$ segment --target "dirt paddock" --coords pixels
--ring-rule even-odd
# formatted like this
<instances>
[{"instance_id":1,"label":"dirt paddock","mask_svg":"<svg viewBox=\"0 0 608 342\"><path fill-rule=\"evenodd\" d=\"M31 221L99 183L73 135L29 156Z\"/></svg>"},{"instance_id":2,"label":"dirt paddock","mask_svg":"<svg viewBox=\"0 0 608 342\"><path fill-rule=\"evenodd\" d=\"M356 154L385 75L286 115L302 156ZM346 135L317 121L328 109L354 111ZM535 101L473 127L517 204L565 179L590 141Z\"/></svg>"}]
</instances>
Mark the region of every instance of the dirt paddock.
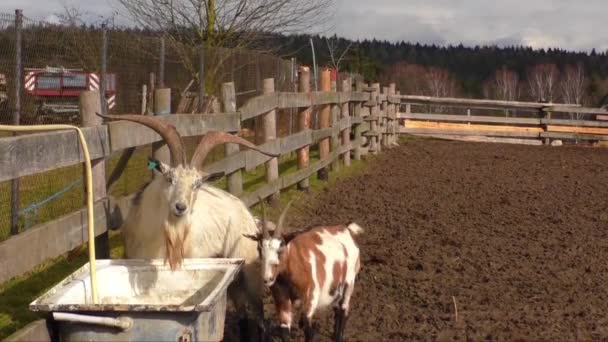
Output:
<instances>
[{"instance_id":1,"label":"dirt paddock","mask_svg":"<svg viewBox=\"0 0 608 342\"><path fill-rule=\"evenodd\" d=\"M599 148L567 147L546 147L456 142L415 139L384 153L359 175L338 183L319 195L317 200L295 206L289 225L305 227L311 224L359 222L367 231L359 240L363 255L363 265L352 302L352 311L346 327L346 340L351 341L457 340L544 340L551 341L608 339L608 150ZM322 341L330 339L333 322L330 313L320 316ZM233 320L227 323L227 341L236 329Z\"/></svg>"}]
</instances>

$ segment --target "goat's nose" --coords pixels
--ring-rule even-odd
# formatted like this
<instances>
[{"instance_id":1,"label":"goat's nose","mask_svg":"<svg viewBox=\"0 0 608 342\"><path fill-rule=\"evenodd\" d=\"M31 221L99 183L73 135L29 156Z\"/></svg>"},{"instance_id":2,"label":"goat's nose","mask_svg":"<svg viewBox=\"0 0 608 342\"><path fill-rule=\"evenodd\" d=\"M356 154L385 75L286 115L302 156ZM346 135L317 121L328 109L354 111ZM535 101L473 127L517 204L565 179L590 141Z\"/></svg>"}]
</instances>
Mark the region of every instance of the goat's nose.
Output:
<instances>
[{"instance_id":1,"label":"goat's nose","mask_svg":"<svg viewBox=\"0 0 608 342\"><path fill-rule=\"evenodd\" d=\"M175 204L175 207L177 212L182 213L186 211L187 207L187 205L183 203L179 202Z\"/></svg>"}]
</instances>

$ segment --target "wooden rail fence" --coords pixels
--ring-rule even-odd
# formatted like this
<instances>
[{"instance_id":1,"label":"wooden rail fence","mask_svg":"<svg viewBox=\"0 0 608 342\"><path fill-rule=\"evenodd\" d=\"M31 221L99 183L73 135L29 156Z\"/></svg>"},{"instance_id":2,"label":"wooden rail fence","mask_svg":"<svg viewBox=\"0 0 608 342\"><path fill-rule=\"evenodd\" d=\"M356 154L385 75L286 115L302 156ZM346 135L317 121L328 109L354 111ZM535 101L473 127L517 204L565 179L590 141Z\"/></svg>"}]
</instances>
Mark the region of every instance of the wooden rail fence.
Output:
<instances>
[{"instance_id":1,"label":"wooden rail fence","mask_svg":"<svg viewBox=\"0 0 608 342\"><path fill-rule=\"evenodd\" d=\"M237 108L234 83L225 83L222 87L223 113L207 115L197 114L160 115L161 120L173 124L184 138L200 136L212 129L239 134L244 120L259 119L255 134L264 137L261 146L265 149L283 155L296 152L298 171L280 174L277 159L249 150L240 150L238 145L226 144L224 158L205 166L208 172L223 171L226 175L228 191L238 196L249 206L254 206L261 197L276 201L283 189L296 185L301 190L307 190L311 175L327 180L327 172L349 165L351 158L357 160L369 153L376 154L396 144L399 133L448 139L533 144L550 143L552 139L608 140L608 111L572 105L447 98L401 95L392 84L387 87L344 80L340 87L329 79L329 72L322 72L322 91L310 92L310 74L307 66L299 69L299 92L275 92L273 79L264 79L264 93ZM99 96L94 92L85 92L81 98L81 113L84 125L83 129L94 165L95 231L100 258L108 258L107 230L119 227L129 208L129 197L113 198L106 194L107 187L121 175L134 148L153 144L156 157L168 158L160 136L148 127L125 121L102 123L94 114L100 110ZM0 283L30 271L43 262L64 254L88 241L85 206L79 210L31 228L0 243ZM83 163L83 156L75 133L61 131L0 138L0 182ZM298 131L286 137L277 137L277 112L291 108L298 110ZM49 340L44 321L37 321L18 332L9 339L21 340L28 339ZM251 171L265 165L265 183L252 192L244 192L242 171ZM155 89L157 113L166 112L171 97L169 89ZM105 159L119 152L124 153L107 183L104 170ZM441 108L441 113L412 112L413 107ZM311 164L310 149L315 146L319 149L320 159ZM319 128L311 127L314 112L319 114ZM466 114L446 114L451 108ZM495 111L491 116L486 112L473 115L473 111ZM580 114L592 119L579 120Z\"/></svg>"},{"instance_id":2,"label":"wooden rail fence","mask_svg":"<svg viewBox=\"0 0 608 342\"><path fill-rule=\"evenodd\" d=\"M566 140L593 141L608 140L608 121L604 121L608 116L608 111L597 108L585 108L577 105L468 99L402 95L392 97L391 100L399 99L402 110L398 115L399 133L458 140L516 143L536 145L549 144L554 140ZM430 108L443 112L413 112L412 107ZM471 115L473 109L482 114Z\"/></svg>"},{"instance_id":3,"label":"wooden rail fence","mask_svg":"<svg viewBox=\"0 0 608 342\"><path fill-rule=\"evenodd\" d=\"M226 157L204 167L208 171L223 171L227 176L227 188L251 206L257 203L260 197L277 199L282 189L298 184L299 189L307 189L307 178L322 170L337 169L340 164L349 165L351 157L357 159L368 153L378 153L395 140L398 98L390 98L388 92L395 86L387 87L381 93L379 85L356 84L354 89L350 79L342 83L339 91L334 90L310 92L308 87L301 87L299 92L274 92L274 79L266 79L264 83L265 94L250 100L237 110L234 84L228 82L222 86L223 113L209 115L193 114L176 114L160 116L161 120L173 124L184 137L200 136L211 130L238 133L244 120L261 117L264 139L261 145L264 149L283 155L296 152L299 160L297 171L279 175L277 160L252 150L241 151L236 145L226 145ZM0 243L0 283L25 273L47 260L61 255L87 242L86 212L84 208L49 222L37 225ZM83 157L75 132L55 132L0 138L0 182L82 163ZM99 96L92 92L83 94L81 101L81 114L86 125L83 129L95 167L114 154L145 145L162 143L160 136L146 126L124 121L102 123L94 114L100 107ZM119 226L128 209L128 198L111 198L105 194L107 185L104 172L94 173L95 219L101 257L108 257L107 245L103 239L108 230ZM300 112L300 130L286 137L276 137L276 116L279 109L299 108ZM242 171L250 171L265 164L266 183L252 192L243 192ZM323 145L326 140L327 149L316 162L310 163L309 152L312 145ZM323 119L321 127L316 129L309 126L313 109L330 114ZM304 67L300 70L302 79L309 79L308 69ZM121 169L111 172L113 179L120 175ZM121 162L118 167L123 169L126 164ZM329 78L328 72L323 76Z\"/></svg>"}]
</instances>

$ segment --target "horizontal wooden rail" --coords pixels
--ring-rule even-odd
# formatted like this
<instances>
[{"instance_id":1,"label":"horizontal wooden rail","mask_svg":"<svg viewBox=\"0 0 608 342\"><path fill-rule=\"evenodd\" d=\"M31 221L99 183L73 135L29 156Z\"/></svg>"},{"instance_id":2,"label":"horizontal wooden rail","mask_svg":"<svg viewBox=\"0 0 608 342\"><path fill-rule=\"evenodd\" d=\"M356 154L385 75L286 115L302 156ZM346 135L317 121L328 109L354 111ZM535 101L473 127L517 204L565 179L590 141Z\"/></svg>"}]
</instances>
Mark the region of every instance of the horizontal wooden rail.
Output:
<instances>
[{"instance_id":1,"label":"horizontal wooden rail","mask_svg":"<svg viewBox=\"0 0 608 342\"><path fill-rule=\"evenodd\" d=\"M78 211L68 214L49 222L31 228L0 243L0 283L27 272L47 260L63 254L87 242L88 240L87 218L86 207ZM95 203L94 208L95 218L95 232L96 236L104 233L107 229L109 206L108 200L102 200Z\"/></svg>"},{"instance_id":2,"label":"horizontal wooden rail","mask_svg":"<svg viewBox=\"0 0 608 342\"><path fill-rule=\"evenodd\" d=\"M174 125L182 137L198 136L203 135L210 130L215 130L227 132L238 132L240 129L240 117L238 113L223 113L219 114L208 115L194 114L180 114L156 116L165 122ZM107 124L110 141L111 152L119 151L127 148L147 145L162 140L158 134L148 127L136 123L121 121L116 122L110 122Z\"/></svg>"},{"instance_id":3,"label":"horizontal wooden rail","mask_svg":"<svg viewBox=\"0 0 608 342\"><path fill-rule=\"evenodd\" d=\"M62 131L0 138L0 181L4 181L43 172L84 162L80 146L75 132ZM92 159L108 157L114 152L133 147L141 146L162 140L160 136L151 129L139 124L122 121L108 123L102 126L82 128ZM238 113L209 115L185 114L161 116L162 120L175 126L183 137L204 135L208 130L217 130L229 132L239 131L240 123Z\"/></svg>"},{"instance_id":4,"label":"horizontal wooden rail","mask_svg":"<svg viewBox=\"0 0 608 342\"><path fill-rule=\"evenodd\" d=\"M584 134L571 133L559 132L542 132L540 135L541 138L560 139L581 140L600 141L604 141L608 140L608 135Z\"/></svg>"},{"instance_id":5,"label":"horizontal wooden rail","mask_svg":"<svg viewBox=\"0 0 608 342\"><path fill-rule=\"evenodd\" d=\"M260 197L265 198L278 191L294 185L300 181L313 175L319 170L331 164L334 160L338 159L340 155L348 151L352 150L354 146L361 143L360 141L355 141L354 144L340 146L340 148L330 153L329 158L325 160L318 161L306 168L282 176L274 182L267 184L256 190L250 193L245 194L241 199L245 202L247 206L252 206L258 203Z\"/></svg>"},{"instance_id":6,"label":"horizontal wooden rail","mask_svg":"<svg viewBox=\"0 0 608 342\"><path fill-rule=\"evenodd\" d=\"M572 126L577 127L604 127L608 128L608 122L601 121L581 120L554 119L541 119L541 124L548 125Z\"/></svg>"},{"instance_id":7,"label":"horizontal wooden rail","mask_svg":"<svg viewBox=\"0 0 608 342\"><path fill-rule=\"evenodd\" d=\"M467 135L488 136L505 137L536 138L540 137L541 132L508 131L488 130L476 130L454 129L428 128L412 128L400 127L399 133L416 134L434 134L457 135Z\"/></svg>"},{"instance_id":8,"label":"horizontal wooden rail","mask_svg":"<svg viewBox=\"0 0 608 342\"><path fill-rule=\"evenodd\" d=\"M369 100L369 94L360 92L318 92L304 93L282 92L278 92L267 95L264 95L251 99L240 108L241 120L247 120L264 114L275 109L283 109L309 107L328 104L340 104L348 102L363 102Z\"/></svg>"},{"instance_id":9,"label":"horizontal wooden rail","mask_svg":"<svg viewBox=\"0 0 608 342\"><path fill-rule=\"evenodd\" d=\"M456 114L435 114L413 113L400 113L399 118L404 119L412 119L436 121L464 122L487 123L515 124L530 125L538 125L541 123L541 119L535 118L501 117L487 116L471 116Z\"/></svg>"},{"instance_id":10,"label":"horizontal wooden rail","mask_svg":"<svg viewBox=\"0 0 608 342\"><path fill-rule=\"evenodd\" d=\"M572 106L559 104L561 105L548 106L541 109L545 112L566 113L592 114L601 115L608 115L608 111L602 108L593 108L583 107L573 108Z\"/></svg>"},{"instance_id":11,"label":"horizontal wooden rail","mask_svg":"<svg viewBox=\"0 0 608 342\"><path fill-rule=\"evenodd\" d=\"M283 155L293 152L302 147L313 144L324 138L335 136L344 129L352 124L361 123L361 118L348 117L342 119L333 127L325 129L311 130L309 129L259 145L259 147L270 152ZM205 166L204 170L208 172L224 172L228 174L240 169L244 169L250 171L267 162L271 157L255 151L246 150L241 151L212 164ZM362 132L366 131L368 127L363 127Z\"/></svg>"},{"instance_id":12,"label":"horizontal wooden rail","mask_svg":"<svg viewBox=\"0 0 608 342\"><path fill-rule=\"evenodd\" d=\"M471 142L503 143L513 144L532 145L539 146L543 144L542 140L536 139L508 138L498 137L477 136L473 135L458 135L436 134L412 134L416 136L426 137L445 140L451 140Z\"/></svg>"},{"instance_id":13,"label":"horizontal wooden rail","mask_svg":"<svg viewBox=\"0 0 608 342\"><path fill-rule=\"evenodd\" d=\"M436 104L460 106L467 107L509 109L534 110L536 111L548 107L557 105L558 104L531 102L510 101L492 100L472 99L458 98L449 98L409 95L401 95L396 97L400 98L402 102L411 103ZM580 107L580 105L563 104L559 104L560 107L566 107L571 108L576 107Z\"/></svg>"},{"instance_id":14,"label":"horizontal wooden rail","mask_svg":"<svg viewBox=\"0 0 608 342\"><path fill-rule=\"evenodd\" d=\"M0 181L8 180L84 162L84 158L78 140L77 133L73 131L59 131L36 134L24 135L12 137L0 138ZM89 152L92 159L101 158L110 154L109 138L105 127L81 128L89 148Z\"/></svg>"}]
</instances>

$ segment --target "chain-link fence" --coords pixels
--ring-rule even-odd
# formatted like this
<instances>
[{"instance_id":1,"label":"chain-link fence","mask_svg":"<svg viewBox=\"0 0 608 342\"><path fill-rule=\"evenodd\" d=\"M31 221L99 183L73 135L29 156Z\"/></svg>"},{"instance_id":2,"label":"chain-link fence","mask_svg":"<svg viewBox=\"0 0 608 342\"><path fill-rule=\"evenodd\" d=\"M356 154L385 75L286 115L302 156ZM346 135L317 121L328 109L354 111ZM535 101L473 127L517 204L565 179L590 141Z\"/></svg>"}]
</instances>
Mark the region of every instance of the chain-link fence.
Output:
<instances>
[{"instance_id":1,"label":"chain-link fence","mask_svg":"<svg viewBox=\"0 0 608 342\"><path fill-rule=\"evenodd\" d=\"M80 125L78 109L79 96L82 91L95 90L105 94L106 111L114 114L131 113L153 114L152 95L155 88L167 87L172 89L171 112L198 113L203 107L206 112L221 111L219 100L222 82L235 82L238 106L261 93L264 78L275 78L275 91L294 91L296 66L294 60L285 60L272 55L240 49L193 47L173 40L158 33L135 29L107 28L101 25L64 25L38 21L17 13L0 13L0 122L6 124L32 124L65 123ZM82 166L78 165L31 176L11 182L0 183L0 241L32 226L74 211L83 206ZM137 190L150 179L151 173L146 166L146 157L151 151L151 146L141 146L135 153L122 176L113 186L111 194L118 196L126 195ZM297 123L295 110L280 112L278 125L280 136L292 133ZM120 155L108 159L107 170L108 176ZM204 90L200 90L199 74L205 75ZM252 120L242 125L251 130L255 128ZM201 92L204 96L202 107L197 102ZM205 54L201 62L201 50Z\"/></svg>"}]
</instances>

